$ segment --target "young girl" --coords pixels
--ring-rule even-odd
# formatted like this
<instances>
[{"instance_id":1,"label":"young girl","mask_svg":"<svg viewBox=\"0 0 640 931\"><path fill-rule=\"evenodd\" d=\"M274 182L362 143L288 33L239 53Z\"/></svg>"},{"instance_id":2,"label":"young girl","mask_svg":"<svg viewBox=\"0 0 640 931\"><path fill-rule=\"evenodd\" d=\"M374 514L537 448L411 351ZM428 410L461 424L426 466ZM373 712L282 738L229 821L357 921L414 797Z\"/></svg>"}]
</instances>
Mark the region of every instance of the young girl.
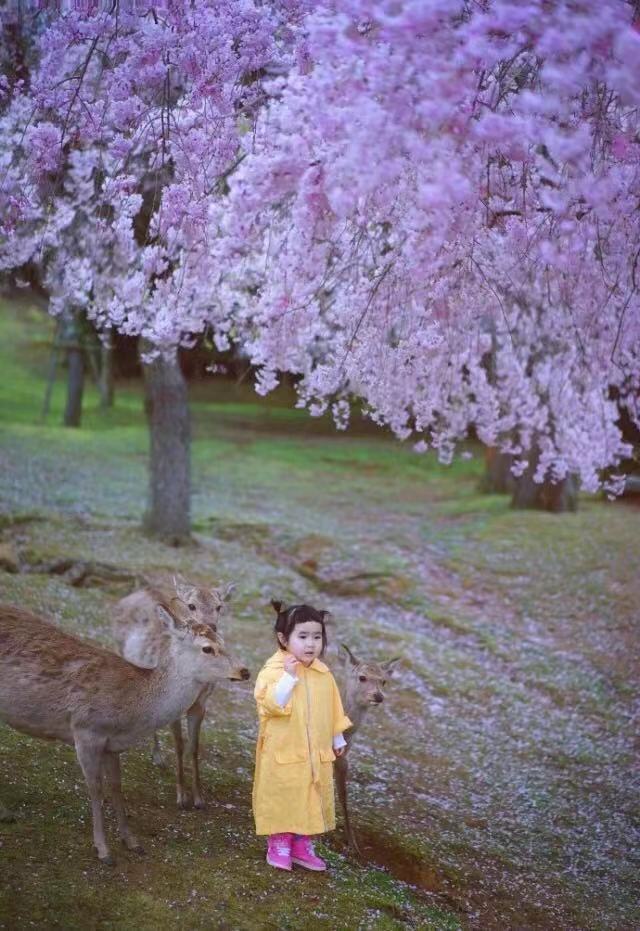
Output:
<instances>
[{"instance_id":1,"label":"young girl","mask_svg":"<svg viewBox=\"0 0 640 931\"><path fill-rule=\"evenodd\" d=\"M275 629L280 649L265 663L257 678L255 692L260 721L253 792L253 809L257 835L268 835L267 862L276 868L291 870L292 862L311 870L326 870L326 863L315 854L309 835L320 834L335 828L332 760L343 753L346 743L342 733L352 725L344 711L336 683L328 668L320 659L327 645L325 622L328 613L306 605L295 605L285 609L281 602L272 601L277 617Z\"/></svg>"}]
</instances>

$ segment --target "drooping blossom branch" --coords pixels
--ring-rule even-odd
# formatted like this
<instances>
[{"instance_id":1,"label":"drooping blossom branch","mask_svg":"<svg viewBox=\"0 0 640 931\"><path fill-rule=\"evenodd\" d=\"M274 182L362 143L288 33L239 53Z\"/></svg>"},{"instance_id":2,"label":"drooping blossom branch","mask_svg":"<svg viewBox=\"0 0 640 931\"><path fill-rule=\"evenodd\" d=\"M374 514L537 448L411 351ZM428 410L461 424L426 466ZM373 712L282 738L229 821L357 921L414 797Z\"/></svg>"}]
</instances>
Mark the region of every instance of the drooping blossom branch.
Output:
<instances>
[{"instance_id":1,"label":"drooping blossom branch","mask_svg":"<svg viewBox=\"0 0 640 931\"><path fill-rule=\"evenodd\" d=\"M623 405L637 418L640 352L640 302L634 263L640 243L640 34L629 5L617 0L514 4L497 0L481 5L443 0L381 4L368 0L348 0L336 11L322 4L305 22L305 63L290 72L268 114L259 121L251 153L231 182L231 201L225 208L223 246L234 260L246 320L253 325L252 358L264 366L263 386L272 387L281 368L301 373L300 396L317 413L331 403L339 421L348 414L347 397L361 396L374 418L448 458L471 427L484 440L514 454L518 470L535 450L538 480L577 472L588 490L599 487L603 471L629 453L617 423Z\"/></svg>"}]
</instances>

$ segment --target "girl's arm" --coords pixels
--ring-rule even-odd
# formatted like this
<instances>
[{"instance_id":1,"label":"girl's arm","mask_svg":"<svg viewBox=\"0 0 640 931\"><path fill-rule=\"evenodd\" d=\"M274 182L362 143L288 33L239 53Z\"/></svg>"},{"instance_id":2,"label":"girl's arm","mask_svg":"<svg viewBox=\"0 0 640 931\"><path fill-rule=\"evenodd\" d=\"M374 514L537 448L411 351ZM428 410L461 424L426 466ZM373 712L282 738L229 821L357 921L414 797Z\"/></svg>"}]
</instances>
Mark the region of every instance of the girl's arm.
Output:
<instances>
[{"instance_id":1,"label":"girl's arm","mask_svg":"<svg viewBox=\"0 0 640 931\"><path fill-rule=\"evenodd\" d=\"M346 746L347 742L342 733L341 733L334 736L332 742L334 750L339 749Z\"/></svg>"},{"instance_id":2,"label":"girl's arm","mask_svg":"<svg viewBox=\"0 0 640 931\"><path fill-rule=\"evenodd\" d=\"M273 697L276 703L283 708L289 702L296 684L300 681L297 677L285 671L282 676L275 684L273 690Z\"/></svg>"},{"instance_id":3,"label":"girl's arm","mask_svg":"<svg viewBox=\"0 0 640 931\"><path fill-rule=\"evenodd\" d=\"M270 677L259 675L255 685L254 693L259 713L268 716L277 716L290 715L292 710L292 700L293 690L299 680L288 673L284 673L273 682Z\"/></svg>"}]
</instances>

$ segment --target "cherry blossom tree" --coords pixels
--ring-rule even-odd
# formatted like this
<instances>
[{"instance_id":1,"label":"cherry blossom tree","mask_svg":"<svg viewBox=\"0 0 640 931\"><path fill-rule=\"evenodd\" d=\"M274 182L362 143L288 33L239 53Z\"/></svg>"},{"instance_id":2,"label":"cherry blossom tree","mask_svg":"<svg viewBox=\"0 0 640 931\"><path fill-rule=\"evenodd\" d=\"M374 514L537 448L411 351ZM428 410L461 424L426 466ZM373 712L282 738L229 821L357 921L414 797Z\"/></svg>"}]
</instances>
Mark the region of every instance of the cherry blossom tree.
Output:
<instances>
[{"instance_id":1,"label":"cherry blossom tree","mask_svg":"<svg viewBox=\"0 0 640 931\"><path fill-rule=\"evenodd\" d=\"M283 84L267 116L259 120L249 157L231 180L231 203L225 206L223 247L236 259L239 289L250 278L242 309L255 333L249 341L253 359L262 364L261 387L268 391L282 368L300 372L300 400L318 413L330 405L339 424L348 419L350 394L362 397L371 416L422 447L435 446L446 462L471 427L483 441L512 455L516 475L532 467L535 479L561 481L576 472L584 488L594 490L628 451L617 422L624 407L638 423L640 200L640 36L631 5L619 1L454 3L449 0L383 3L349 0L336 12L323 4L305 22L304 55Z\"/></svg>"},{"instance_id":2,"label":"cherry blossom tree","mask_svg":"<svg viewBox=\"0 0 640 931\"><path fill-rule=\"evenodd\" d=\"M94 159L95 248L114 258L101 277L92 258L81 265L88 310L92 318L142 336L165 353L207 330L221 348L237 340L259 368L257 390L270 391L283 370L297 374L300 403L316 415L330 408L339 426L346 426L354 398L368 415L420 449L434 447L446 462L469 431L511 456L515 473L562 482L575 473L586 490L617 490L615 467L629 452L618 426L621 409L639 423L640 317L638 286L640 247L640 37L635 6L622 0L347 0L311 3L198 0L188 6L169 2L128 5L115 1L108 10L54 17L41 37L39 66L29 88L13 88L7 119L24 109L11 133L13 152L5 156L0 195L8 253L35 227L24 252L34 254L49 227L51 206L75 156ZM76 257L73 245L60 245L60 254Z\"/></svg>"},{"instance_id":3,"label":"cherry blossom tree","mask_svg":"<svg viewBox=\"0 0 640 931\"><path fill-rule=\"evenodd\" d=\"M142 336L145 353L145 378L151 439L149 529L177 542L189 534L189 425L186 387L177 362L176 346L190 340L218 300L210 242L209 209L226 192L225 178L242 155L238 136L250 128L265 97L261 82L270 69L282 68L299 4L287 0L265 4L232 0L198 0L188 6L174 3L114 2L106 6L95 4L44 11L34 13L34 66L28 76L4 82L7 101L0 129L0 213L3 237L0 247L0 270L36 265L50 296L49 311L57 316L79 308L101 328Z\"/></svg>"}]
</instances>

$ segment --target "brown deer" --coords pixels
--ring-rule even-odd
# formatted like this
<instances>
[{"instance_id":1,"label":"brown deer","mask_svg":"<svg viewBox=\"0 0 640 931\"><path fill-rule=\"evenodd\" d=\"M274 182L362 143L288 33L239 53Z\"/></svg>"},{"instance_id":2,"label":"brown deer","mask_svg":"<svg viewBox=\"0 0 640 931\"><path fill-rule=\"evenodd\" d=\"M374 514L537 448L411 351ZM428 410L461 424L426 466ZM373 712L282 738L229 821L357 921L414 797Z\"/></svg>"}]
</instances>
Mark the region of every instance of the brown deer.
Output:
<instances>
[{"instance_id":1,"label":"brown deer","mask_svg":"<svg viewBox=\"0 0 640 931\"><path fill-rule=\"evenodd\" d=\"M354 725L343 734L347 744L344 754L335 760L335 774L338 797L343 813L345 828L349 845L358 855L362 853L350 821L347 792L349 768L349 755L353 738L358 731L369 709L382 703L384 699L384 689L401 657L396 657L382 664L358 660L346 644L340 644L346 653L342 694L345 712Z\"/></svg>"},{"instance_id":2,"label":"brown deer","mask_svg":"<svg viewBox=\"0 0 640 931\"><path fill-rule=\"evenodd\" d=\"M177 619L185 623L199 623L207 626L222 640L218 631L219 622L235 587L234 583L207 589L175 576L172 585L153 586L136 591L119 601L115 606L112 617L112 633L124 658L138 666L153 668L169 645L169 641L164 624L157 617L155 608L158 603L166 604ZM206 709L206 701L215 687L210 683L202 689L186 712L189 754L192 762L192 790L194 807L201 809L205 807L200 779L199 764L199 748L200 732ZM189 797L184 784L184 744L181 718L179 716L171 725L176 752L176 793L178 807L185 808L189 807ZM157 733L154 733L153 760L160 766L163 760Z\"/></svg>"},{"instance_id":3,"label":"brown deer","mask_svg":"<svg viewBox=\"0 0 640 931\"><path fill-rule=\"evenodd\" d=\"M120 753L175 719L190 707L201 690L216 679L249 679L249 670L234 663L217 637L207 626L178 621L164 605L156 605L156 615L167 631L168 646L153 669L138 668L115 653L63 631L45 619L13 606L0 604L0 718L19 731L42 738L60 740L74 747L89 790L93 821L93 840L99 859L108 865L114 862L106 842L102 810L103 776L109 788L121 838L128 849L144 852L128 825L121 790Z\"/></svg>"}]
</instances>

